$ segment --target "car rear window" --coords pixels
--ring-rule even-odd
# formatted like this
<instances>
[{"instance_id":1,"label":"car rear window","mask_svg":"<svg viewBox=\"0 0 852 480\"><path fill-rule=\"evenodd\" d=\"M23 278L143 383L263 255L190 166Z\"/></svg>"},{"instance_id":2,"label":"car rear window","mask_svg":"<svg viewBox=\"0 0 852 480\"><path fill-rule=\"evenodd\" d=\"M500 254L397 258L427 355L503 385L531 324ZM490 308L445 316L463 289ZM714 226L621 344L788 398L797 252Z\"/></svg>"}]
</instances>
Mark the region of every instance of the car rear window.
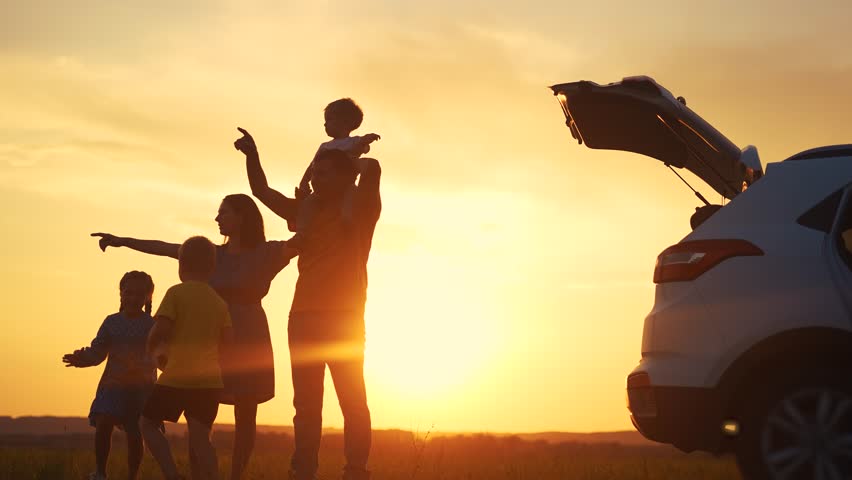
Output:
<instances>
[{"instance_id":1,"label":"car rear window","mask_svg":"<svg viewBox=\"0 0 852 480\"><path fill-rule=\"evenodd\" d=\"M843 191L842 189L833 193L818 203L798 218L797 223L806 227L821 231L825 233L829 233L833 224L838 209L842 198Z\"/></svg>"}]
</instances>

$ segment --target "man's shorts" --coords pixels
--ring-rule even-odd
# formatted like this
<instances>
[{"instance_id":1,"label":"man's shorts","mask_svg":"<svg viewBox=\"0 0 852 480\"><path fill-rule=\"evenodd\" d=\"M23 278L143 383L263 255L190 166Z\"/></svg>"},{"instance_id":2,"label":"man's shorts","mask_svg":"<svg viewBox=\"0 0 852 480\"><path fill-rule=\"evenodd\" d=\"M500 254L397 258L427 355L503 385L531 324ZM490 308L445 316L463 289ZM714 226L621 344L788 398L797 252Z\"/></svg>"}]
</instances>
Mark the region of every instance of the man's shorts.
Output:
<instances>
[{"instance_id":1,"label":"man's shorts","mask_svg":"<svg viewBox=\"0 0 852 480\"><path fill-rule=\"evenodd\" d=\"M142 416L155 422L162 421L177 422L182 413L186 417L208 425L212 426L218 413L219 401L222 390L206 388L179 388L156 384L143 409Z\"/></svg>"}]
</instances>

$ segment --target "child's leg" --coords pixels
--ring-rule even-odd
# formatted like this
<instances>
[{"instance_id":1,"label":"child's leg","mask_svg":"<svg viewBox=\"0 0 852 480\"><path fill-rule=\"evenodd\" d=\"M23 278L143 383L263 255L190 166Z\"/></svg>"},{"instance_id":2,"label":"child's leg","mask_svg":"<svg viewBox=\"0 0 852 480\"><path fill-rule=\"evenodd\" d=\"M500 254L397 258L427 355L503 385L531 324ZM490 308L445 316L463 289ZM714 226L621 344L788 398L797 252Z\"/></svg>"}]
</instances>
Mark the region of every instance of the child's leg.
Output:
<instances>
[{"instance_id":1,"label":"child's leg","mask_svg":"<svg viewBox=\"0 0 852 480\"><path fill-rule=\"evenodd\" d=\"M142 460L143 452L143 442L141 432L136 428L126 427L126 433L128 453L128 480L137 480L139 468Z\"/></svg>"},{"instance_id":2,"label":"child's leg","mask_svg":"<svg viewBox=\"0 0 852 480\"><path fill-rule=\"evenodd\" d=\"M167 439L159 427L159 422L149 419L143 415L140 420L140 428L146 445L153 456L159 465L166 479L173 479L178 478L177 468L171 453Z\"/></svg>"},{"instance_id":3,"label":"child's leg","mask_svg":"<svg viewBox=\"0 0 852 480\"><path fill-rule=\"evenodd\" d=\"M195 458L197 462L198 468L201 472L201 478L208 480L218 480L218 462L215 450L210 440L212 425L199 421L190 416L186 416L188 431L190 451L195 454Z\"/></svg>"},{"instance_id":4,"label":"child's leg","mask_svg":"<svg viewBox=\"0 0 852 480\"><path fill-rule=\"evenodd\" d=\"M127 389L125 402L127 419L124 420L123 425L125 431L127 443L128 480L133 480L137 479L144 451L142 435L140 429L140 417L151 391L147 388Z\"/></svg>"},{"instance_id":5,"label":"child's leg","mask_svg":"<svg viewBox=\"0 0 852 480\"><path fill-rule=\"evenodd\" d=\"M99 415L96 420L95 451L97 473L105 477L107 463L111 447L111 437L114 425L112 418L106 415Z\"/></svg>"}]
</instances>

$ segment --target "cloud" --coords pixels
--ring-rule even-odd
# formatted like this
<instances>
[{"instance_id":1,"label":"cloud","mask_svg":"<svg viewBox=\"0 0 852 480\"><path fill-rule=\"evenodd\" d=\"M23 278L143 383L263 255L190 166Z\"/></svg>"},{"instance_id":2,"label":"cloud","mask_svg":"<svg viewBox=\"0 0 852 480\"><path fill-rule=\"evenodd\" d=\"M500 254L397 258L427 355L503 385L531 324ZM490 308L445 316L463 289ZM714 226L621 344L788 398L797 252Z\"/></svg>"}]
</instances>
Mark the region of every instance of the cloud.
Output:
<instances>
[{"instance_id":1,"label":"cloud","mask_svg":"<svg viewBox=\"0 0 852 480\"><path fill-rule=\"evenodd\" d=\"M0 18L0 52L41 56L82 56L87 59L105 63L132 63L155 53L170 37L163 32L180 30L199 23L213 20L221 2L193 0L176 3L172 2L119 3L102 0L82 0L73 4L55 2L48 0L33 0L25 2L12 2L4 5L4 13Z\"/></svg>"}]
</instances>

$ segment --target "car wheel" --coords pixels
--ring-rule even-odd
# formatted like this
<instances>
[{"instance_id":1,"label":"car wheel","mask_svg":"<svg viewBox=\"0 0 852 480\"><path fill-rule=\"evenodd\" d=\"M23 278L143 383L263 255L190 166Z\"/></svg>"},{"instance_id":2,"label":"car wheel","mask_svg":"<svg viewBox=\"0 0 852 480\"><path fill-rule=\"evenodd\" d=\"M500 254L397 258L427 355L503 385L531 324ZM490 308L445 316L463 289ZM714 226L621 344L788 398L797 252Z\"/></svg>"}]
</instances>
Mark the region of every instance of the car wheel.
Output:
<instances>
[{"instance_id":1,"label":"car wheel","mask_svg":"<svg viewBox=\"0 0 852 480\"><path fill-rule=\"evenodd\" d=\"M852 478L852 392L846 375L839 375L839 380L815 380L812 375L810 380L789 383L765 390L765 394L755 396L741 423L741 435L738 441L737 460L745 479L795 480L802 479L825 480L842 480Z\"/></svg>"}]
</instances>

